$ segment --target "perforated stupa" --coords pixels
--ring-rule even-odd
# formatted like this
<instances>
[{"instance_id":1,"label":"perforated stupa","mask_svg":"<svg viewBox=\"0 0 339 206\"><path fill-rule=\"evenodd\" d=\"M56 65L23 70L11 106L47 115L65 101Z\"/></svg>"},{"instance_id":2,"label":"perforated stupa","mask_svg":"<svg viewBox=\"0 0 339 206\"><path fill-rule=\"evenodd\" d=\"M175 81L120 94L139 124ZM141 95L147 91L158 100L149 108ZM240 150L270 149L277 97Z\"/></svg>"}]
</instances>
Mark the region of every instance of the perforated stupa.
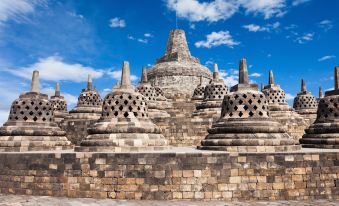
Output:
<instances>
[{"instance_id":1,"label":"perforated stupa","mask_svg":"<svg viewBox=\"0 0 339 206\"><path fill-rule=\"evenodd\" d=\"M192 95L194 90L200 81L200 76L202 76L204 84L205 82L208 83L212 76L210 71L205 66L201 65L198 58L191 56L187 43L185 33L183 30L176 29L171 31L168 39L167 46L164 56L157 60L155 65L148 71L148 79L152 82L157 78L158 86L162 88L166 96L172 96L176 94L187 94L190 98Z\"/></svg>"},{"instance_id":2,"label":"perforated stupa","mask_svg":"<svg viewBox=\"0 0 339 206\"><path fill-rule=\"evenodd\" d=\"M71 143L66 139L66 132L60 129L54 121L54 117L52 104L48 99L48 95L40 93L39 82L39 72L34 70L33 74L30 92L21 94L18 99L14 100L11 106L10 113L7 121L0 129L0 151L7 151L11 152L24 151L44 151L57 150L72 149Z\"/></svg>"},{"instance_id":3,"label":"perforated stupa","mask_svg":"<svg viewBox=\"0 0 339 206\"><path fill-rule=\"evenodd\" d=\"M290 151L300 149L300 145L295 145L298 143L286 133L286 129L279 123L273 120L269 115L268 102L264 94L258 91L258 86L255 84L249 84L248 74L246 60L242 59L240 62L239 70L239 84L232 87L231 92L224 97L220 119L208 130L208 134L198 147L198 149L210 150L223 150L233 152L267 152Z\"/></svg>"},{"instance_id":4,"label":"perforated stupa","mask_svg":"<svg viewBox=\"0 0 339 206\"><path fill-rule=\"evenodd\" d=\"M205 88L205 84L204 86L202 79L202 76L200 76L200 82L194 90L192 98L192 100L196 100L201 101L204 99Z\"/></svg>"},{"instance_id":5,"label":"perforated stupa","mask_svg":"<svg viewBox=\"0 0 339 206\"><path fill-rule=\"evenodd\" d=\"M339 67L335 67L335 71L334 75L335 83L334 90L329 91L325 92L325 96L320 99L317 111L317 119L309 128L305 130L306 134L300 139L300 143L301 143L303 147L322 148L339 149Z\"/></svg>"},{"instance_id":6,"label":"perforated stupa","mask_svg":"<svg viewBox=\"0 0 339 206\"><path fill-rule=\"evenodd\" d=\"M51 102L54 113L54 118L55 122L59 123L63 121L66 116L68 115L67 108L67 103L64 97L64 96L61 95L60 88L60 84L58 83L56 84L55 95L53 96L51 96L50 101Z\"/></svg>"},{"instance_id":7,"label":"perforated stupa","mask_svg":"<svg viewBox=\"0 0 339 206\"><path fill-rule=\"evenodd\" d=\"M161 130L154 124L150 120L148 116L148 105L145 97L141 94L135 91L134 87L130 84L130 70L128 62L124 62L122 72L121 84L119 88L114 88L112 92L106 95L103 104L101 117L95 125L88 129L89 135L81 143L81 147L76 147L76 151L103 151L116 152L127 151L160 150L169 148L167 141L161 133Z\"/></svg>"}]
</instances>

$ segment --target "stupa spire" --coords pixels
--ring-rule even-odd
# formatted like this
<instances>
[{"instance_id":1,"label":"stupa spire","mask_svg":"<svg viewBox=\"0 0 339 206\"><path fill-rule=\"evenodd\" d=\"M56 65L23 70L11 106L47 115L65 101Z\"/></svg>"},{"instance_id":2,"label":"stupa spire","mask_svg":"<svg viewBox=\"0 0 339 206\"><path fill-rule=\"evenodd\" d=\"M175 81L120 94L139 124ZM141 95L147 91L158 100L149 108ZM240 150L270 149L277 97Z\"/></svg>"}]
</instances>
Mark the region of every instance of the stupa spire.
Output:
<instances>
[{"instance_id":1,"label":"stupa spire","mask_svg":"<svg viewBox=\"0 0 339 206\"><path fill-rule=\"evenodd\" d=\"M323 93L321 85L319 88L319 98L322 98L323 97Z\"/></svg>"},{"instance_id":2,"label":"stupa spire","mask_svg":"<svg viewBox=\"0 0 339 206\"><path fill-rule=\"evenodd\" d=\"M269 84L275 84L273 73L273 72L271 69L269 72Z\"/></svg>"},{"instance_id":3,"label":"stupa spire","mask_svg":"<svg viewBox=\"0 0 339 206\"><path fill-rule=\"evenodd\" d=\"M219 80L218 66L215 62L214 66L213 79L214 80Z\"/></svg>"},{"instance_id":4,"label":"stupa spire","mask_svg":"<svg viewBox=\"0 0 339 206\"><path fill-rule=\"evenodd\" d=\"M35 70L34 69L32 77L31 86L30 92L33 92L40 93L39 77L39 71Z\"/></svg>"},{"instance_id":5,"label":"stupa spire","mask_svg":"<svg viewBox=\"0 0 339 206\"><path fill-rule=\"evenodd\" d=\"M129 63L128 61L124 61L123 64L121 80L120 87L121 88L125 89L133 87L131 86L130 75L130 68Z\"/></svg>"},{"instance_id":6,"label":"stupa spire","mask_svg":"<svg viewBox=\"0 0 339 206\"><path fill-rule=\"evenodd\" d=\"M306 86L306 84L304 79L302 79L301 82L301 92L306 92L307 91Z\"/></svg>"},{"instance_id":7,"label":"stupa spire","mask_svg":"<svg viewBox=\"0 0 339 206\"><path fill-rule=\"evenodd\" d=\"M60 96L60 84L58 83L56 83L55 96L58 97Z\"/></svg>"},{"instance_id":8,"label":"stupa spire","mask_svg":"<svg viewBox=\"0 0 339 206\"><path fill-rule=\"evenodd\" d=\"M142 72L141 83L147 83L148 82L147 75L147 71L146 66L143 66L142 68Z\"/></svg>"},{"instance_id":9,"label":"stupa spire","mask_svg":"<svg viewBox=\"0 0 339 206\"><path fill-rule=\"evenodd\" d=\"M339 66L336 66L335 69L334 77L335 81L334 91L335 90L339 90Z\"/></svg>"},{"instance_id":10,"label":"stupa spire","mask_svg":"<svg viewBox=\"0 0 339 206\"><path fill-rule=\"evenodd\" d=\"M244 58L240 60L239 69L239 84L249 84L248 73L248 71L246 59L244 59Z\"/></svg>"},{"instance_id":11,"label":"stupa spire","mask_svg":"<svg viewBox=\"0 0 339 206\"><path fill-rule=\"evenodd\" d=\"M93 88L92 75L90 74L88 74L87 88L88 90L92 90Z\"/></svg>"}]
</instances>

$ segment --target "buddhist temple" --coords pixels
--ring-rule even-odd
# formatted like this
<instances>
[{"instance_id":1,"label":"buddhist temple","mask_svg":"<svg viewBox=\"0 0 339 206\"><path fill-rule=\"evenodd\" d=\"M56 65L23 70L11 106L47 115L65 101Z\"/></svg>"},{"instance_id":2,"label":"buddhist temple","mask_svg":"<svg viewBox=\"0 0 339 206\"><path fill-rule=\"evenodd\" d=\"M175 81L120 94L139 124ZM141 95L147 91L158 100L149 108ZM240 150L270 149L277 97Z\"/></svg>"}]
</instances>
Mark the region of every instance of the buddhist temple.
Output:
<instances>
[{"instance_id":1,"label":"buddhist temple","mask_svg":"<svg viewBox=\"0 0 339 206\"><path fill-rule=\"evenodd\" d=\"M56 84L55 95L53 96L51 96L50 101L51 102L54 113L54 119L56 123L60 124L68 114L67 109L67 103L64 97L64 96L61 95L60 88L60 84L58 83Z\"/></svg>"},{"instance_id":2,"label":"buddhist temple","mask_svg":"<svg viewBox=\"0 0 339 206\"><path fill-rule=\"evenodd\" d=\"M194 90L192 98L192 100L197 100L199 102L203 100L204 98L205 89L205 85L203 85L202 76L200 76L200 82Z\"/></svg>"},{"instance_id":3,"label":"buddhist temple","mask_svg":"<svg viewBox=\"0 0 339 206\"><path fill-rule=\"evenodd\" d=\"M39 76L39 72L34 70L32 78L31 87L29 92L21 94L12 104L7 122L0 128L0 151L11 152L38 151L65 150L73 148L70 141L67 140L65 131L61 130L54 121L53 107L51 103L48 99L48 95L40 93Z\"/></svg>"}]
</instances>

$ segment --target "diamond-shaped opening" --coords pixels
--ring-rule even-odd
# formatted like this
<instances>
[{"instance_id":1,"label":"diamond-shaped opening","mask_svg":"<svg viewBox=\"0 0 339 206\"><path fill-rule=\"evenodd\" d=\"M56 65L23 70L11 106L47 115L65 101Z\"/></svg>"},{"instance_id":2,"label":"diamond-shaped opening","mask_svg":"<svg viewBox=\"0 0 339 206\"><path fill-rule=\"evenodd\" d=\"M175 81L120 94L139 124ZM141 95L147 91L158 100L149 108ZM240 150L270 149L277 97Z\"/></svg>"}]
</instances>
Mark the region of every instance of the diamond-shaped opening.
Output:
<instances>
[{"instance_id":1,"label":"diamond-shaped opening","mask_svg":"<svg viewBox=\"0 0 339 206\"><path fill-rule=\"evenodd\" d=\"M228 102L231 104L229 105L233 105L233 101Z\"/></svg>"},{"instance_id":2,"label":"diamond-shaped opening","mask_svg":"<svg viewBox=\"0 0 339 206\"><path fill-rule=\"evenodd\" d=\"M28 120L28 117L25 116L23 119L26 121Z\"/></svg>"},{"instance_id":3,"label":"diamond-shaped opening","mask_svg":"<svg viewBox=\"0 0 339 206\"><path fill-rule=\"evenodd\" d=\"M259 105L261 102L260 98L258 101Z\"/></svg>"},{"instance_id":4,"label":"diamond-shaped opening","mask_svg":"<svg viewBox=\"0 0 339 206\"><path fill-rule=\"evenodd\" d=\"M48 112L45 114L48 116L51 114Z\"/></svg>"},{"instance_id":5,"label":"diamond-shaped opening","mask_svg":"<svg viewBox=\"0 0 339 206\"><path fill-rule=\"evenodd\" d=\"M262 116L263 116L263 114L260 110L259 115Z\"/></svg>"},{"instance_id":6,"label":"diamond-shaped opening","mask_svg":"<svg viewBox=\"0 0 339 206\"><path fill-rule=\"evenodd\" d=\"M129 105L129 110L132 111L134 109L130 106Z\"/></svg>"},{"instance_id":7,"label":"diamond-shaped opening","mask_svg":"<svg viewBox=\"0 0 339 206\"><path fill-rule=\"evenodd\" d=\"M243 104L243 100L239 100L239 104Z\"/></svg>"},{"instance_id":8,"label":"diamond-shaped opening","mask_svg":"<svg viewBox=\"0 0 339 206\"><path fill-rule=\"evenodd\" d=\"M247 98L247 95L245 94L243 94L243 98Z\"/></svg>"},{"instance_id":9,"label":"diamond-shaped opening","mask_svg":"<svg viewBox=\"0 0 339 206\"><path fill-rule=\"evenodd\" d=\"M18 120L19 119L16 115L15 119Z\"/></svg>"},{"instance_id":10,"label":"diamond-shaped opening","mask_svg":"<svg viewBox=\"0 0 339 206\"><path fill-rule=\"evenodd\" d=\"M253 110L257 110L257 108L258 108L255 104L253 108L255 109Z\"/></svg>"},{"instance_id":11,"label":"diamond-shaped opening","mask_svg":"<svg viewBox=\"0 0 339 206\"><path fill-rule=\"evenodd\" d=\"M248 107L247 105L243 105L245 106L243 107L245 111L249 108Z\"/></svg>"},{"instance_id":12,"label":"diamond-shaped opening","mask_svg":"<svg viewBox=\"0 0 339 206\"><path fill-rule=\"evenodd\" d=\"M127 105L128 103L127 99L126 101L125 99L124 104Z\"/></svg>"},{"instance_id":13,"label":"diamond-shaped opening","mask_svg":"<svg viewBox=\"0 0 339 206\"><path fill-rule=\"evenodd\" d=\"M123 110L123 106L121 105L119 108L120 112L121 111Z\"/></svg>"},{"instance_id":14,"label":"diamond-shaped opening","mask_svg":"<svg viewBox=\"0 0 339 206\"><path fill-rule=\"evenodd\" d=\"M135 112L133 113L136 118L138 115L138 114L139 113Z\"/></svg>"},{"instance_id":15,"label":"diamond-shaped opening","mask_svg":"<svg viewBox=\"0 0 339 206\"><path fill-rule=\"evenodd\" d=\"M123 99L123 95L120 95L120 99Z\"/></svg>"},{"instance_id":16,"label":"diamond-shaped opening","mask_svg":"<svg viewBox=\"0 0 339 206\"><path fill-rule=\"evenodd\" d=\"M29 110L29 106L24 107L27 109L25 110Z\"/></svg>"},{"instance_id":17,"label":"diamond-shaped opening","mask_svg":"<svg viewBox=\"0 0 339 206\"><path fill-rule=\"evenodd\" d=\"M29 114L32 115L34 114L33 111L30 111Z\"/></svg>"},{"instance_id":18,"label":"diamond-shaped opening","mask_svg":"<svg viewBox=\"0 0 339 206\"><path fill-rule=\"evenodd\" d=\"M125 118L129 116L128 112L125 112L124 115Z\"/></svg>"},{"instance_id":19,"label":"diamond-shaped opening","mask_svg":"<svg viewBox=\"0 0 339 206\"><path fill-rule=\"evenodd\" d=\"M232 117L233 115L232 111L230 114L229 112L229 116Z\"/></svg>"},{"instance_id":20,"label":"diamond-shaped opening","mask_svg":"<svg viewBox=\"0 0 339 206\"><path fill-rule=\"evenodd\" d=\"M252 104L253 102L251 98L248 102L250 103L248 104Z\"/></svg>"},{"instance_id":21,"label":"diamond-shaped opening","mask_svg":"<svg viewBox=\"0 0 339 206\"><path fill-rule=\"evenodd\" d=\"M240 118L241 117L243 116L243 112L240 111L239 114Z\"/></svg>"},{"instance_id":22,"label":"diamond-shaped opening","mask_svg":"<svg viewBox=\"0 0 339 206\"><path fill-rule=\"evenodd\" d=\"M25 113L22 111L19 113L23 115Z\"/></svg>"},{"instance_id":23,"label":"diamond-shaped opening","mask_svg":"<svg viewBox=\"0 0 339 206\"><path fill-rule=\"evenodd\" d=\"M238 107L236 106L235 105L234 110L237 111Z\"/></svg>"},{"instance_id":24,"label":"diamond-shaped opening","mask_svg":"<svg viewBox=\"0 0 339 206\"><path fill-rule=\"evenodd\" d=\"M334 107L337 108L338 108L338 103L334 103Z\"/></svg>"},{"instance_id":25,"label":"diamond-shaped opening","mask_svg":"<svg viewBox=\"0 0 339 206\"><path fill-rule=\"evenodd\" d=\"M114 116L118 116L118 111L115 111L114 114Z\"/></svg>"},{"instance_id":26,"label":"diamond-shaped opening","mask_svg":"<svg viewBox=\"0 0 339 206\"><path fill-rule=\"evenodd\" d=\"M46 121L46 118L44 117L43 116L42 121Z\"/></svg>"},{"instance_id":27,"label":"diamond-shaped opening","mask_svg":"<svg viewBox=\"0 0 339 206\"><path fill-rule=\"evenodd\" d=\"M252 95L254 99L256 96L255 94Z\"/></svg>"},{"instance_id":28,"label":"diamond-shaped opening","mask_svg":"<svg viewBox=\"0 0 339 206\"><path fill-rule=\"evenodd\" d=\"M250 118L251 117L255 114L251 111L249 113Z\"/></svg>"},{"instance_id":29,"label":"diamond-shaped opening","mask_svg":"<svg viewBox=\"0 0 339 206\"><path fill-rule=\"evenodd\" d=\"M34 103L35 102L31 101L31 105L34 105Z\"/></svg>"},{"instance_id":30,"label":"diamond-shaped opening","mask_svg":"<svg viewBox=\"0 0 339 206\"><path fill-rule=\"evenodd\" d=\"M115 107L113 106L112 105L111 110L114 111Z\"/></svg>"},{"instance_id":31,"label":"diamond-shaped opening","mask_svg":"<svg viewBox=\"0 0 339 206\"><path fill-rule=\"evenodd\" d=\"M234 97L236 99L239 97L237 93Z\"/></svg>"},{"instance_id":32,"label":"diamond-shaped opening","mask_svg":"<svg viewBox=\"0 0 339 206\"><path fill-rule=\"evenodd\" d=\"M118 99L117 101L115 101L116 106L119 102Z\"/></svg>"},{"instance_id":33,"label":"diamond-shaped opening","mask_svg":"<svg viewBox=\"0 0 339 206\"><path fill-rule=\"evenodd\" d=\"M36 116L32 119L35 121L39 120L38 119Z\"/></svg>"},{"instance_id":34,"label":"diamond-shaped opening","mask_svg":"<svg viewBox=\"0 0 339 206\"><path fill-rule=\"evenodd\" d=\"M44 110L46 110L46 107L41 108Z\"/></svg>"},{"instance_id":35,"label":"diamond-shaped opening","mask_svg":"<svg viewBox=\"0 0 339 206\"><path fill-rule=\"evenodd\" d=\"M34 109L37 111L39 108L36 106Z\"/></svg>"}]
</instances>

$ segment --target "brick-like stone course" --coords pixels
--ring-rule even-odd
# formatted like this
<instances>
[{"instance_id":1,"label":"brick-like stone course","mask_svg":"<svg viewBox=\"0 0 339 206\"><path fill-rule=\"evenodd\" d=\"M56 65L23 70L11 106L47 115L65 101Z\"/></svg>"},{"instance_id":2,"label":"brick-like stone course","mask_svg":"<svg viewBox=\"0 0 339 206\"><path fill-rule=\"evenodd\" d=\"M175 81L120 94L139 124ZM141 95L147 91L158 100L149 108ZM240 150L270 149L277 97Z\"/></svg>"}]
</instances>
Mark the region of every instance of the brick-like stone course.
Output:
<instances>
[{"instance_id":1,"label":"brick-like stone course","mask_svg":"<svg viewBox=\"0 0 339 206\"><path fill-rule=\"evenodd\" d=\"M0 193L77 197L162 200L181 199L232 200L292 200L329 199L338 199L339 195L338 183L339 185L339 152L324 152L320 152L276 153L180 153L80 153L0 153Z\"/></svg>"}]
</instances>

